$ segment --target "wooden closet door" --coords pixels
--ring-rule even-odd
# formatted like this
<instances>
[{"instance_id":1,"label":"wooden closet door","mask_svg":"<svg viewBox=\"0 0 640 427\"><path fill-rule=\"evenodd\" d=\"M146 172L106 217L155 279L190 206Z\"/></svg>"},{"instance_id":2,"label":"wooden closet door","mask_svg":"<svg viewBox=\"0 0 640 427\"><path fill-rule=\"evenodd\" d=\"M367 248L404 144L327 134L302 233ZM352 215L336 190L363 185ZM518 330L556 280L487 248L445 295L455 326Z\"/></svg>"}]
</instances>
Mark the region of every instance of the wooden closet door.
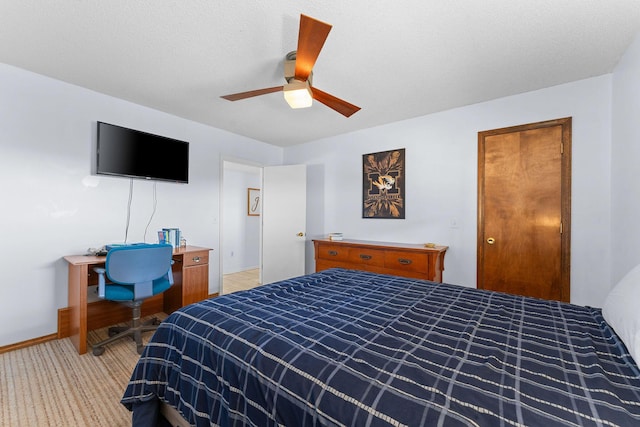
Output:
<instances>
[{"instance_id":1,"label":"wooden closet door","mask_svg":"<svg viewBox=\"0 0 640 427\"><path fill-rule=\"evenodd\" d=\"M570 302L569 262L570 255L570 168L571 118L563 119L483 132L479 132L478 225L478 288L554 300Z\"/></svg>"}]
</instances>

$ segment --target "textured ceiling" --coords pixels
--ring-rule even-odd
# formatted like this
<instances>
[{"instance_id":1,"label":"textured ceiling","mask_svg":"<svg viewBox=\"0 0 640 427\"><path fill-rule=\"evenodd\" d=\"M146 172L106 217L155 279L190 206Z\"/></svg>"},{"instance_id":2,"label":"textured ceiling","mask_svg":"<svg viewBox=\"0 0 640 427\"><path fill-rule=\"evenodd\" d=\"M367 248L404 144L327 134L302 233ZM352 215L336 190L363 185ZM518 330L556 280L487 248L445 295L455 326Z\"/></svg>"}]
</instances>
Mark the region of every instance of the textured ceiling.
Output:
<instances>
[{"instance_id":1,"label":"textured ceiling","mask_svg":"<svg viewBox=\"0 0 640 427\"><path fill-rule=\"evenodd\" d=\"M18 67L278 146L288 146L461 106L609 73L640 29L640 0L407 0L403 1L323 0L238 0L234 1L196 0L56 0L0 0L0 61ZM314 86L363 108L348 119L317 102L309 109L290 110L280 92L235 102L220 99L221 95L284 84L283 63L285 53L296 49L299 18L302 13L334 25L314 68Z\"/></svg>"}]
</instances>

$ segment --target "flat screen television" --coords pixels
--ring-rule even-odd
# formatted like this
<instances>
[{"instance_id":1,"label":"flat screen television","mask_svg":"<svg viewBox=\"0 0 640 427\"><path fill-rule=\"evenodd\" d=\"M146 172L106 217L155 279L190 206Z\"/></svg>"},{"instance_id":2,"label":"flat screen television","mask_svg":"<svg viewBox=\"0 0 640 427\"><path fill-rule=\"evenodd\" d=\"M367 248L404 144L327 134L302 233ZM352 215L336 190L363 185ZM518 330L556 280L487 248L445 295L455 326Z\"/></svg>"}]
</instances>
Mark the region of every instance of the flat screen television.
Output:
<instances>
[{"instance_id":1,"label":"flat screen television","mask_svg":"<svg viewBox=\"0 0 640 427\"><path fill-rule=\"evenodd\" d=\"M183 183L188 183L189 161L189 142L182 141L102 122L97 122L96 174L118 176L151 180L159 180Z\"/></svg>"}]
</instances>

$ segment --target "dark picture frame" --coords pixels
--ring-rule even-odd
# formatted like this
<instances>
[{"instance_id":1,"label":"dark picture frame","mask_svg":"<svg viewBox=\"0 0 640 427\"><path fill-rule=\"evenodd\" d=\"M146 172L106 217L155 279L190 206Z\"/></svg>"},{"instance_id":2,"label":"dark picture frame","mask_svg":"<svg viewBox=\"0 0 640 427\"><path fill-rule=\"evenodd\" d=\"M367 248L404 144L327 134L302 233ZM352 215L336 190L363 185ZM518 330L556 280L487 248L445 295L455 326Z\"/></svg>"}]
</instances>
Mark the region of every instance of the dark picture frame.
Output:
<instances>
[{"instance_id":1,"label":"dark picture frame","mask_svg":"<svg viewBox=\"0 0 640 427\"><path fill-rule=\"evenodd\" d=\"M405 219L405 148L375 153L363 154L363 195L362 218L378 218Z\"/></svg>"}]
</instances>

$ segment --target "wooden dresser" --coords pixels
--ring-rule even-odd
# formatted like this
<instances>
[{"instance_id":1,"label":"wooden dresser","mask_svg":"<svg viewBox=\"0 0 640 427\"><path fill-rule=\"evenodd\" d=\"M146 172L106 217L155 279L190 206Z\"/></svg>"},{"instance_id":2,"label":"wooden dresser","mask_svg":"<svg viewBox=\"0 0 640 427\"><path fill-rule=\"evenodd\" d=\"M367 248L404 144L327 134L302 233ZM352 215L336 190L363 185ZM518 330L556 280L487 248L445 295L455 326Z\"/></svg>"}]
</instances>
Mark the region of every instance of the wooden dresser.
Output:
<instances>
[{"instance_id":1,"label":"wooden dresser","mask_svg":"<svg viewBox=\"0 0 640 427\"><path fill-rule=\"evenodd\" d=\"M348 240L334 241L327 239L314 239L316 272L335 267L360 270L428 280L435 282L442 282L444 266L444 258L448 246L436 246L430 249L421 244L411 244L382 242L358 240Z\"/></svg>"}]
</instances>

